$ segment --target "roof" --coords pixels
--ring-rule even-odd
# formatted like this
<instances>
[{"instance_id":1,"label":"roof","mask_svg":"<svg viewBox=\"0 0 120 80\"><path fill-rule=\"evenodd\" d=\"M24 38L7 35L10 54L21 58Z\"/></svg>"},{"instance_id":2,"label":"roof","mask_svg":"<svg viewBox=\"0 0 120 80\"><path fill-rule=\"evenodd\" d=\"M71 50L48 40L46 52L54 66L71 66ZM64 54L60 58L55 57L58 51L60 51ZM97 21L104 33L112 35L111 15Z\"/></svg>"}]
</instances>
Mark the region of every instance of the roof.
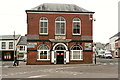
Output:
<instances>
[{"instance_id":1,"label":"roof","mask_svg":"<svg viewBox=\"0 0 120 80\"><path fill-rule=\"evenodd\" d=\"M18 44L19 45L27 45L27 37L25 36L21 36L21 38Z\"/></svg>"},{"instance_id":2,"label":"roof","mask_svg":"<svg viewBox=\"0 0 120 80\"><path fill-rule=\"evenodd\" d=\"M117 40L114 41L119 41L120 39L119 37Z\"/></svg>"},{"instance_id":3,"label":"roof","mask_svg":"<svg viewBox=\"0 0 120 80\"><path fill-rule=\"evenodd\" d=\"M119 37L120 36L120 32L118 32L118 33L111 37L110 38L110 39L117 36Z\"/></svg>"},{"instance_id":4,"label":"roof","mask_svg":"<svg viewBox=\"0 0 120 80\"><path fill-rule=\"evenodd\" d=\"M14 36L12 35L0 35L0 40L14 40ZM15 40L16 40L22 35L15 35Z\"/></svg>"},{"instance_id":5,"label":"roof","mask_svg":"<svg viewBox=\"0 0 120 80\"><path fill-rule=\"evenodd\" d=\"M106 43L105 46L109 45L109 43Z\"/></svg>"},{"instance_id":6,"label":"roof","mask_svg":"<svg viewBox=\"0 0 120 80\"><path fill-rule=\"evenodd\" d=\"M85 12L90 13L95 13L93 12L92 12L82 8L83 7L80 7L74 4L61 4L49 3L46 3L42 4L29 10L26 10L26 12L76 12L87 13Z\"/></svg>"}]
</instances>

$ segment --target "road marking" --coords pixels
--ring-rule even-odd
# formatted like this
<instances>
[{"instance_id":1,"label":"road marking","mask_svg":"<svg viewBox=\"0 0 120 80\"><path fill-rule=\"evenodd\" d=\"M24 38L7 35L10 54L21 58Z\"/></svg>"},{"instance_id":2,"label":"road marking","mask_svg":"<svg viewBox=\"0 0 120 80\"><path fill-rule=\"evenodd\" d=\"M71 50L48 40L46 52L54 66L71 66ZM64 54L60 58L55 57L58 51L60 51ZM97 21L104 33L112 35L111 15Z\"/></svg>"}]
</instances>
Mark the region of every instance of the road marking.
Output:
<instances>
[{"instance_id":1,"label":"road marking","mask_svg":"<svg viewBox=\"0 0 120 80\"><path fill-rule=\"evenodd\" d=\"M117 64L119 63L114 63Z\"/></svg>"},{"instance_id":2,"label":"road marking","mask_svg":"<svg viewBox=\"0 0 120 80\"><path fill-rule=\"evenodd\" d=\"M31 76L27 78L37 78L42 77L47 75L39 75L37 76Z\"/></svg>"},{"instance_id":3,"label":"road marking","mask_svg":"<svg viewBox=\"0 0 120 80\"><path fill-rule=\"evenodd\" d=\"M110 65L115 65L112 63L110 63Z\"/></svg>"},{"instance_id":4,"label":"road marking","mask_svg":"<svg viewBox=\"0 0 120 80\"><path fill-rule=\"evenodd\" d=\"M107 65L105 62L103 65Z\"/></svg>"},{"instance_id":5,"label":"road marking","mask_svg":"<svg viewBox=\"0 0 120 80\"><path fill-rule=\"evenodd\" d=\"M72 75L76 75L78 74L74 74Z\"/></svg>"},{"instance_id":6,"label":"road marking","mask_svg":"<svg viewBox=\"0 0 120 80\"><path fill-rule=\"evenodd\" d=\"M2 66L5 67L10 67L8 66Z\"/></svg>"}]
</instances>

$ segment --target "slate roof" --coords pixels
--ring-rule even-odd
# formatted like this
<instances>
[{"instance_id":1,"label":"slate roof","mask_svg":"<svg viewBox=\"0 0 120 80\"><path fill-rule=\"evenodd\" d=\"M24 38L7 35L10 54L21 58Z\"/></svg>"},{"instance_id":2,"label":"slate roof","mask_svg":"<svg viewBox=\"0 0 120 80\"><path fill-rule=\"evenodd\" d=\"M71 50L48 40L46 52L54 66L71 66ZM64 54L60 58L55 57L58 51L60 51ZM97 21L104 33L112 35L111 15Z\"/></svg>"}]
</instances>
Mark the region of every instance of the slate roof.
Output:
<instances>
[{"instance_id":1,"label":"slate roof","mask_svg":"<svg viewBox=\"0 0 120 80\"><path fill-rule=\"evenodd\" d=\"M90 12L90 13L92 12L85 9L83 9L83 8L78 6L74 4L61 4L49 3L45 3L43 4L42 4L29 10L26 10L26 12L33 11L33 12L36 11L34 12L41 11L51 11L56 12L54 11L60 12L58 11L62 12L60 11L64 12L62 11L67 12ZM94 13L93 11L92 13Z\"/></svg>"},{"instance_id":2,"label":"slate roof","mask_svg":"<svg viewBox=\"0 0 120 80\"><path fill-rule=\"evenodd\" d=\"M14 40L14 36L12 35L0 35L0 40ZM15 35L15 40L16 40L22 35Z\"/></svg>"},{"instance_id":3,"label":"slate roof","mask_svg":"<svg viewBox=\"0 0 120 80\"><path fill-rule=\"evenodd\" d=\"M110 39L117 36L120 37L120 32L118 32L118 33L111 37L110 38Z\"/></svg>"},{"instance_id":4,"label":"slate roof","mask_svg":"<svg viewBox=\"0 0 120 80\"><path fill-rule=\"evenodd\" d=\"M19 45L27 45L27 37L25 36L21 36L21 38L18 44Z\"/></svg>"}]
</instances>

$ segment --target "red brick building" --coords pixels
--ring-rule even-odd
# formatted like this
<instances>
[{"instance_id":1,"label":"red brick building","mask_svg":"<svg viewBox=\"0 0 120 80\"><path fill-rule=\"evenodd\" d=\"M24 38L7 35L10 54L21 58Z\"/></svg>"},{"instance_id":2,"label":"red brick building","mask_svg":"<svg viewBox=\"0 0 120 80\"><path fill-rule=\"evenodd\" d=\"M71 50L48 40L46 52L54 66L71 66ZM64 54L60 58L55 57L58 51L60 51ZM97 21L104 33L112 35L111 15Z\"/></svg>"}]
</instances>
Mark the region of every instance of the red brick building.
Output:
<instances>
[{"instance_id":1,"label":"red brick building","mask_svg":"<svg viewBox=\"0 0 120 80\"><path fill-rule=\"evenodd\" d=\"M27 64L66 64L88 63L92 63L93 58L92 54L93 50L92 48L93 42L92 36L93 30L93 16L94 12L91 12L84 9L75 5L69 4L49 4L45 3L47 4L42 4L30 10L26 10L27 18L27 37L28 47L27 60Z\"/></svg>"}]
</instances>

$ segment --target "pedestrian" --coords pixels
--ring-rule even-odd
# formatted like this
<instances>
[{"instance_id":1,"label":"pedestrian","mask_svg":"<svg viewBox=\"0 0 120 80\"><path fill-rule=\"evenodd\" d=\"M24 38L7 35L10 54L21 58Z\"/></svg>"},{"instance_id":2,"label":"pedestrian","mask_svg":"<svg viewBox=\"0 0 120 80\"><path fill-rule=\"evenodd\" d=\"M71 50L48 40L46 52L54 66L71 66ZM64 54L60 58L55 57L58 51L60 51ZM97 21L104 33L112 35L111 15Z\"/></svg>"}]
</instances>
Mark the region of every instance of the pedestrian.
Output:
<instances>
[{"instance_id":1,"label":"pedestrian","mask_svg":"<svg viewBox=\"0 0 120 80\"><path fill-rule=\"evenodd\" d=\"M13 66L19 66L19 62L17 61L17 57L15 55L14 62Z\"/></svg>"}]
</instances>

